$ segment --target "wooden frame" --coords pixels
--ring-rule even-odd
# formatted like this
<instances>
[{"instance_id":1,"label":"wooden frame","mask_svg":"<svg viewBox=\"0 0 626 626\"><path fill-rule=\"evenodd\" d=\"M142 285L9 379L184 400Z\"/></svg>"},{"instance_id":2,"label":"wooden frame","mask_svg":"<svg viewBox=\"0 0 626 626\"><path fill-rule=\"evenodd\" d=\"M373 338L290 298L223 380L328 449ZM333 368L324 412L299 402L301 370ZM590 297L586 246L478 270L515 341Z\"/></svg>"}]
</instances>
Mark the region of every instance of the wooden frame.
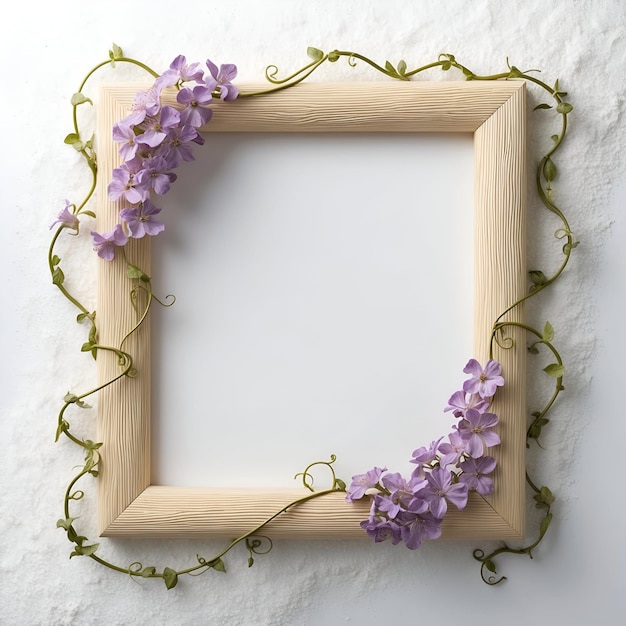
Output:
<instances>
[{"instance_id":1,"label":"wooden frame","mask_svg":"<svg viewBox=\"0 0 626 626\"><path fill-rule=\"evenodd\" d=\"M473 134L475 174L475 270L474 357L484 362L489 356L492 325L501 313L525 294L527 284L525 266L525 83L513 81L358 83L339 84L303 83L282 91L215 105L213 120L203 132L460 132ZM124 378L101 390L99 398L98 441L102 442L99 481L98 525L101 536L181 538L242 535L303 494L303 489L206 489L150 485L150 328L148 319L123 345L133 357L137 376ZM516 346L506 350L494 343L494 357L502 363L507 385L497 394L492 410L500 416L499 431L503 443L492 451L498 462L495 494L486 498L472 493L465 511L450 510L443 524L443 537L459 539L504 539L524 536L526 411L525 406L525 339L517 328L509 333ZM368 517L368 502L346 503L342 493L334 493L295 507L271 522L264 532L272 536L340 538L366 536L358 523ZM99 102L98 123L99 202L96 231L107 232L116 224L120 205L107 199L106 188L113 169L121 163L110 134L113 123L125 117L137 91L144 86L127 85L103 88ZM131 288L124 261L118 257L111 263L99 262L98 315L99 344L117 346L137 320L129 295ZM150 274L150 245L146 238L128 243L128 259ZM114 354L98 353L99 382L106 382L120 373ZM523 307L517 307L503 319L523 322ZM165 104L176 104L173 95L164 97Z\"/></svg>"}]
</instances>

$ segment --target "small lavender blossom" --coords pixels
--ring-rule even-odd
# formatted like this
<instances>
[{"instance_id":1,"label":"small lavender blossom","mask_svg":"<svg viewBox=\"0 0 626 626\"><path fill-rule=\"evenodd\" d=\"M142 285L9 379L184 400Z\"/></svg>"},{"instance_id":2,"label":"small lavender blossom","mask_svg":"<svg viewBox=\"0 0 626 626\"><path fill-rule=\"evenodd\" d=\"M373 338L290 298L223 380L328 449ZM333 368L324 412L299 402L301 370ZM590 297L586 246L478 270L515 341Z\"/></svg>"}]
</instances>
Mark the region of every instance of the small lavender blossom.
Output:
<instances>
[{"instance_id":1,"label":"small lavender blossom","mask_svg":"<svg viewBox=\"0 0 626 626\"><path fill-rule=\"evenodd\" d=\"M189 124L195 128L198 128L206 124L211 119L212 111L208 106L212 99L211 89L205 85L197 85L191 89L189 88L184 88L179 91L177 95L177 101L185 106L181 113L181 124Z\"/></svg>"},{"instance_id":2,"label":"small lavender blossom","mask_svg":"<svg viewBox=\"0 0 626 626\"><path fill-rule=\"evenodd\" d=\"M183 161L187 162L195 160L192 143L198 143L197 139L199 136L202 145L204 140L197 130L189 125L184 126L175 128L169 130L165 141L156 156L164 156L168 169L174 169L180 165Z\"/></svg>"},{"instance_id":3,"label":"small lavender blossom","mask_svg":"<svg viewBox=\"0 0 626 626\"><path fill-rule=\"evenodd\" d=\"M230 82L237 76L237 67L233 64L222 64L218 70L217 66L208 59L206 62L208 68L220 91L220 98L224 101L231 101L237 98L239 92L237 87Z\"/></svg>"},{"instance_id":4,"label":"small lavender blossom","mask_svg":"<svg viewBox=\"0 0 626 626\"><path fill-rule=\"evenodd\" d=\"M484 399L492 397L495 393L498 386L504 385L504 380L501 375L501 366L496 360L489 360L483 369L476 359L470 359L462 372L471 374L471 378L465 381L463 385L463 389L466 393L473 394L477 394Z\"/></svg>"},{"instance_id":5,"label":"small lavender blossom","mask_svg":"<svg viewBox=\"0 0 626 626\"><path fill-rule=\"evenodd\" d=\"M500 443L500 439L498 435L491 430L498 422L497 415L490 413L480 413L474 409L470 409L459 423L458 428L459 433L467 443L466 450L471 457L479 457L483 455L484 451L484 447L491 447Z\"/></svg>"},{"instance_id":6,"label":"small lavender blossom","mask_svg":"<svg viewBox=\"0 0 626 626\"><path fill-rule=\"evenodd\" d=\"M114 141L121 144L119 148L119 153L124 161L129 161L135 157L137 150L136 136L131 125L116 123L113 127L112 136Z\"/></svg>"},{"instance_id":7,"label":"small lavender blossom","mask_svg":"<svg viewBox=\"0 0 626 626\"><path fill-rule=\"evenodd\" d=\"M458 418L464 416L467 410L473 408L482 413L489 407L489 402L483 399L477 394L471 394L465 393L462 389L453 394L448 401L448 405L444 410L444 412L453 411L454 416Z\"/></svg>"},{"instance_id":8,"label":"small lavender blossom","mask_svg":"<svg viewBox=\"0 0 626 626\"><path fill-rule=\"evenodd\" d=\"M460 510L466 506L468 495L468 487L463 483L452 483L453 476L451 472L441 467L436 467L427 476L429 487L426 497L429 503L430 509L433 515L437 518L443 518L447 511L447 501L453 504Z\"/></svg>"},{"instance_id":9,"label":"small lavender blossom","mask_svg":"<svg viewBox=\"0 0 626 626\"><path fill-rule=\"evenodd\" d=\"M418 513L428 510L428 504L421 492L428 486L428 482L424 479L417 477L411 478L408 482L398 473L384 475L381 480L382 486L390 492L389 495L385 494L375 496L375 503L378 509L384 512L392 519L396 517L400 510L409 510Z\"/></svg>"},{"instance_id":10,"label":"small lavender blossom","mask_svg":"<svg viewBox=\"0 0 626 626\"><path fill-rule=\"evenodd\" d=\"M138 92L131 107L131 112L123 121L124 124L130 125L137 125L143 122L146 116L157 116L161 106L160 97L162 86L155 83L150 89Z\"/></svg>"},{"instance_id":11,"label":"small lavender blossom","mask_svg":"<svg viewBox=\"0 0 626 626\"><path fill-rule=\"evenodd\" d=\"M407 511L404 511L399 514L397 523L400 527L400 531L401 539L409 549L414 550L419 548L424 539L435 539L441 536L441 520L435 517L429 512L418 514Z\"/></svg>"},{"instance_id":12,"label":"small lavender blossom","mask_svg":"<svg viewBox=\"0 0 626 626\"><path fill-rule=\"evenodd\" d=\"M126 223L129 231L132 238L141 238L146 235L153 236L157 235L165 229L165 225L161 222L156 220L154 216L160 213L161 209L156 207L150 200L145 200L143 203L136 207L124 209L120 211L120 219Z\"/></svg>"},{"instance_id":13,"label":"small lavender blossom","mask_svg":"<svg viewBox=\"0 0 626 626\"><path fill-rule=\"evenodd\" d=\"M50 230L57 225L59 225L63 228L68 228L74 230L78 233L79 225L79 220L77 216L72 213L70 209L71 205L67 199L65 201L65 206L62 211L58 212L57 218L50 226Z\"/></svg>"},{"instance_id":14,"label":"small lavender blossom","mask_svg":"<svg viewBox=\"0 0 626 626\"><path fill-rule=\"evenodd\" d=\"M169 69L164 72L156 81L160 85L164 87L170 87L174 85L178 82L187 82L194 81L200 83L203 79L204 72L200 67L200 63L187 64L186 56L182 55L178 55L172 62Z\"/></svg>"},{"instance_id":15,"label":"small lavender blossom","mask_svg":"<svg viewBox=\"0 0 626 626\"><path fill-rule=\"evenodd\" d=\"M474 490L482 496L493 494L494 487L493 480L487 475L492 473L496 466L496 462L494 458L489 456L484 456L479 458L470 458L461 463L462 473L459 478L459 481L467 485L468 489Z\"/></svg>"},{"instance_id":16,"label":"small lavender blossom","mask_svg":"<svg viewBox=\"0 0 626 626\"><path fill-rule=\"evenodd\" d=\"M141 127L145 131L136 137L136 142L147 145L153 148L157 147L163 143L167 137L168 131L178 127L180 123L180 112L172 107L164 106L157 117L150 117L145 119Z\"/></svg>"},{"instance_id":17,"label":"small lavender blossom","mask_svg":"<svg viewBox=\"0 0 626 626\"><path fill-rule=\"evenodd\" d=\"M353 502L365 496L367 490L374 488L378 485L383 472L387 471L387 468L375 467L363 475L356 475L352 477L352 482L348 490L348 494L346 497L346 502Z\"/></svg>"},{"instance_id":18,"label":"small lavender blossom","mask_svg":"<svg viewBox=\"0 0 626 626\"><path fill-rule=\"evenodd\" d=\"M114 168L112 175L113 179L108 186L108 194L110 199L115 201L123 198L129 203L134 204L143 201L147 194L145 191L136 189L135 173L129 166L131 162L123 163L120 167Z\"/></svg>"},{"instance_id":19,"label":"small lavender blossom","mask_svg":"<svg viewBox=\"0 0 626 626\"><path fill-rule=\"evenodd\" d=\"M128 238L120 224L116 224L114 228L111 232L103 234L102 235L94 231L90 231L94 242L94 251L96 251L99 257L107 261L112 261L115 254L115 247L124 246L128 242Z\"/></svg>"},{"instance_id":20,"label":"small lavender blossom","mask_svg":"<svg viewBox=\"0 0 626 626\"><path fill-rule=\"evenodd\" d=\"M449 443L444 443L440 444L438 451L441 455L439 463L441 467L445 468L449 465L456 465L466 451L467 447L467 443L463 438L458 431L453 431L448 436Z\"/></svg>"},{"instance_id":21,"label":"small lavender blossom","mask_svg":"<svg viewBox=\"0 0 626 626\"><path fill-rule=\"evenodd\" d=\"M372 512L367 520L360 522L360 526L365 530L367 534L373 538L376 543L391 539L391 543L396 546L401 540L401 536L400 529L396 523L384 517Z\"/></svg>"},{"instance_id":22,"label":"small lavender blossom","mask_svg":"<svg viewBox=\"0 0 626 626\"><path fill-rule=\"evenodd\" d=\"M177 177L174 173L168 172L169 167L164 157L153 157L143 160L143 169L137 173L135 178L136 182L136 188L144 194L144 198L148 197L150 192L153 191L161 196L170 190L170 184L175 181Z\"/></svg>"},{"instance_id":23,"label":"small lavender blossom","mask_svg":"<svg viewBox=\"0 0 626 626\"><path fill-rule=\"evenodd\" d=\"M443 437L441 437L437 440L431 442L430 446L427 447L423 446L413 451L412 456L411 463L417 464L417 465L412 474L413 477L423 477L424 473L424 467L436 460L437 456L437 450L440 442Z\"/></svg>"}]
</instances>

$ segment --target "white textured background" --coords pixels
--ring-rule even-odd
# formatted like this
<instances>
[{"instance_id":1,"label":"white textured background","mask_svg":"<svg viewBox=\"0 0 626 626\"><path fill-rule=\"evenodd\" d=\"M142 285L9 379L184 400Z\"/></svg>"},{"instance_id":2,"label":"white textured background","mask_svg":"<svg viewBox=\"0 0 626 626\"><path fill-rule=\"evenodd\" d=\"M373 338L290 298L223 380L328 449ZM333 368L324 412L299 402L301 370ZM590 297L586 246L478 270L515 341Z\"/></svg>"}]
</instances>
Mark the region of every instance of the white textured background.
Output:
<instances>
[{"instance_id":1,"label":"white textured background","mask_svg":"<svg viewBox=\"0 0 626 626\"><path fill-rule=\"evenodd\" d=\"M625 2L621 1L474 1L272 1L98 2L61 0L46 4L16 3L4 18L1 38L3 87L1 173L2 326L0 530L0 623L9 625L52 624L356 624L434 622L479 624L486 620L508 624L602 622L626 610L626 541L623 537L624 501L624 404L621 400L625 261L619 239L626 235L624 153ZM53 444L57 406L68 388L84 388L94 381L94 370L77 351L84 338L71 309L50 284L45 259L50 225L66 197L75 200L85 189L75 153L62 142L70 127L69 98L86 70L105 57L112 41L159 70L177 54L237 63L242 81L258 80L269 63L292 69L306 62L306 47L353 49L379 61L406 59L410 66L434 60L440 52L450 52L477 73L501 72L506 58L523 69L539 67L548 83L559 77L574 106L569 137L558 159L557 197L581 243L564 278L529 311L537 325L549 318L568 368L565 394L551 414L552 422L544 438L546 454L529 453L529 466L558 496L553 527L533 559L505 557L498 565L510 580L495 589L483 585L471 555L473 544L433 543L415 552L367 542L279 542L248 571L243 554L228 556L229 573L182 579L175 591L167 592L160 581L137 583L84 559L68 560L70 546L55 525L67 479L80 460L67 442ZM211 546L192 542L133 545L106 541L106 551L120 561L174 562L180 554L211 554ZM85 301L93 304L93 257L89 251L66 256L67 274L84 270L76 288ZM530 243L531 266L549 270L557 260L555 240L541 233ZM379 79L362 66L352 71L343 61L318 73L316 79ZM532 115L530 150L534 156L545 143L545 112ZM530 209L530 233L550 232L553 222L534 202ZM541 378L532 377L531 400L543 389ZM85 413L84 433L93 435L93 415ZM88 527L94 512L88 502L84 522ZM530 109L538 101L531 90Z\"/></svg>"}]
</instances>

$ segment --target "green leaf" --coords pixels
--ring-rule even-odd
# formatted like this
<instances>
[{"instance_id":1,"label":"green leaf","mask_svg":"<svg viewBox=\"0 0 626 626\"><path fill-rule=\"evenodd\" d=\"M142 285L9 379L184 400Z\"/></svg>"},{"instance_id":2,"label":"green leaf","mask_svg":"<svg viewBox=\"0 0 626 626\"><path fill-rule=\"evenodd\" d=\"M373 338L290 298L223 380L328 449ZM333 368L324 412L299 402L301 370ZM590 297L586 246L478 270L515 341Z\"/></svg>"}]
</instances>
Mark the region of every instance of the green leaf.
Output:
<instances>
[{"instance_id":1,"label":"green leaf","mask_svg":"<svg viewBox=\"0 0 626 626\"><path fill-rule=\"evenodd\" d=\"M495 564L492 560L488 559L485 562L484 560L484 564L487 569L493 573L497 572L496 571L496 567Z\"/></svg>"},{"instance_id":2,"label":"green leaf","mask_svg":"<svg viewBox=\"0 0 626 626\"><path fill-rule=\"evenodd\" d=\"M68 393L64 396L64 402L69 403L73 403L77 401L78 397L70 392L66 392Z\"/></svg>"},{"instance_id":3,"label":"green leaf","mask_svg":"<svg viewBox=\"0 0 626 626\"><path fill-rule=\"evenodd\" d=\"M226 573L226 570L225 565L221 558L219 558L207 564L210 567L220 572Z\"/></svg>"},{"instance_id":4,"label":"green leaf","mask_svg":"<svg viewBox=\"0 0 626 626\"><path fill-rule=\"evenodd\" d=\"M52 266L57 266L60 262L61 260L59 256L55 254L51 259L51 262Z\"/></svg>"},{"instance_id":5,"label":"green leaf","mask_svg":"<svg viewBox=\"0 0 626 626\"><path fill-rule=\"evenodd\" d=\"M551 109L552 107L552 106L546 103L542 103L533 108L534 111L542 109Z\"/></svg>"},{"instance_id":6,"label":"green leaf","mask_svg":"<svg viewBox=\"0 0 626 626\"><path fill-rule=\"evenodd\" d=\"M545 418L542 418L537 420L533 423L529 429L529 437L537 440L541 435L542 428L549 423L549 419Z\"/></svg>"},{"instance_id":7,"label":"green leaf","mask_svg":"<svg viewBox=\"0 0 626 626\"><path fill-rule=\"evenodd\" d=\"M553 161L548 157L545 161L543 167L543 174L545 179L549 182L553 181L557 175L557 169Z\"/></svg>"},{"instance_id":8,"label":"green leaf","mask_svg":"<svg viewBox=\"0 0 626 626\"><path fill-rule=\"evenodd\" d=\"M96 215L93 211L87 210L86 211L82 211L82 214L87 215L93 218L97 217L96 216Z\"/></svg>"},{"instance_id":9,"label":"green leaf","mask_svg":"<svg viewBox=\"0 0 626 626\"><path fill-rule=\"evenodd\" d=\"M251 555L248 559L248 567L250 568L254 564L254 560L252 556Z\"/></svg>"},{"instance_id":10,"label":"green leaf","mask_svg":"<svg viewBox=\"0 0 626 626\"><path fill-rule=\"evenodd\" d=\"M151 566L147 567L142 570L140 575L145 578L149 577L155 574L156 572L156 568Z\"/></svg>"},{"instance_id":11,"label":"green leaf","mask_svg":"<svg viewBox=\"0 0 626 626\"><path fill-rule=\"evenodd\" d=\"M56 267L53 272L52 275L52 283L58 286L62 285L65 279L64 274L60 267Z\"/></svg>"},{"instance_id":12,"label":"green leaf","mask_svg":"<svg viewBox=\"0 0 626 626\"><path fill-rule=\"evenodd\" d=\"M553 340L554 336L554 330L552 326L549 322L550 321L546 321L543 332L542 336L542 340L545 342L550 342Z\"/></svg>"},{"instance_id":13,"label":"green leaf","mask_svg":"<svg viewBox=\"0 0 626 626\"><path fill-rule=\"evenodd\" d=\"M553 503L555 499L550 489L546 486L542 486L540 490L540 495L543 501L549 504Z\"/></svg>"},{"instance_id":14,"label":"green leaf","mask_svg":"<svg viewBox=\"0 0 626 626\"><path fill-rule=\"evenodd\" d=\"M448 71L451 67L452 65L450 61L446 61L442 63L441 67L442 71Z\"/></svg>"},{"instance_id":15,"label":"green leaf","mask_svg":"<svg viewBox=\"0 0 626 626\"><path fill-rule=\"evenodd\" d=\"M75 133L70 133L65 137L64 142L66 144L72 145L76 143L82 143L79 135Z\"/></svg>"},{"instance_id":16,"label":"green leaf","mask_svg":"<svg viewBox=\"0 0 626 626\"><path fill-rule=\"evenodd\" d=\"M333 51L328 54L328 60L331 62L336 62L338 59L339 61L340 55L336 52L338 51Z\"/></svg>"},{"instance_id":17,"label":"green leaf","mask_svg":"<svg viewBox=\"0 0 626 626\"><path fill-rule=\"evenodd\" d=\"M346 484L343 480L336 478L335 481L335 487L337 490L344 491L346 490Z\"/></svg>"},{"instance_id":18,"label":"green leaf","mask_svg":"<svg viewBox=\"0 0 626 626\"><path fill-rule=\"evenodd\" d=\"M57 529L58 528L62 528L68 531L73 522L74 521L79 518L75 517L69 517L64 519L59 519L56 524Z\"/></svg>"},{"instance_id":19,"label":"green leaf","mask_svg":"<svg viewBox=\"0 0 626 626\"><path fill-rule=\"evenodd\" d=\"M547 282L547 278L543 272L538 270L532 270L528 272L534 285L541 286Z\"/></svg>"},{"instance_id":20,"label":"green leaf","mask_svg":"<svg viewBox=\"0 0 626 626\"><path fill-rule=\"evenodd\" d=\"M397 76L398 74L396 70L392 64L388 61L386 61L385 64L385 68L388 72L394 76Z\"/></svg>"},{"instance_id":21,"label":"green leaf","mask_svg":"<svg viewBox=\"0 0 626 626\"><path fill-rule=\"evenodd\" d=\"M528 352L534 355L539 354L539 350L534 344L528 347Z\"/></svg>"},{"instance_id":22,"label":"green leaf","mask_svg":"<svg viewBox=\"0 0 626 626\"><path fill-rule=\"evenodd\" d=\"M138 267L129 263L128 262L127 276L131 279L139 279L145 282L150 282L150 277L148 276Z\"/></svg>"},{"instance_id":23,"label":"green leaf","mask_svg":"<svg viewBox=\"0 0 626 626\"><path fill-rule=\"evenodd\" d=\"M123 52L121 48L117 44L113 43L112 48L109 52L110 56L110 58L115 59L119 59L123 57Z\"/></svg>"},{"instance_id":24,"label":"green leaf","mask_svg":"<svg viewBox=\"0 0 626 626\"><path fill-rule=\"evenodd\" d=\"M557 106L556 111L561 114L565 114L565 115L569 113L573 110L573 106L570 104L566 102L560 102Z\"/></svg>"},{"instance_id":25,"label":"green leaf","mask_svg":"<svg viewBox=\"0 0 626 626\"><path fill-rule=\"evenodd\" d=\"M79 92L73 94L71 99L71 103L73 106L77 106L84 103L89 102L87 103L93 104L91 100L83 94Z\"/></svg>"},{"instance_id":26,"label":"green leaf","mask_svg":"<svg viewBox=\"0 0 626 626\"><path fill-rule=\"evenodd\" d=\"M94 545L82 546L81 545L81 550L83 555L88 556L94 554L97 550L99 546L99 544L92 544Z\"/></svg>"},{"instance_id":27,"label":"green leaf","mask_svg":"<svg viewBox=\"0 0 626 626\"><path fill-rule=\"evenodd\" d=\"M89 342L85 342L81 347L81 352L89 352L93 350L94 346L94 345L90 340Z\"/></svg>"},{"instance_id":28,"label":"green leaf","mask_svg":"<svg viewBox=\"0 0 626 626\"><path fill-rule=\"evenodd\" d=\"M407 65L405 61L404 60L400 60L398 64L398 73L402 76L406 75L405 74L407 69Z\"/></svg>"},{"instance_id":29,"label":"green leaf","mask_svg":"<svg viewBox=\"0 0 626 626\"><path fill-rule=\"evenodd\" d=\"M543 371L547 373L550 376L556 378L561 378L565 371L565 366L555 363L553 363L545 367Z\"/></svg>"},{"instance_id":30,"label":"green leaf","mask_svg":"<svg viewBox=\"0 0 626 626\"><path fill-rule=\"evenodd\" d=\"M84 144L81 139L79 135L75 133L70 133L64 138L64 143L72 146L76 151L81 152L84 148Z\"/></svg>"},{"instance_id":31,"label":"green leaf","mask_svg":"<svg viewBox=\"0 0 626 626\"><path fill-rule=\"evenodd\" d=\"M84 546L81 541L85 539L84 537L77 537L76 541L80 540L78 544L70 555L70 559L74 556L88 556L93 555L97 550L100 544L95 544Z\"/></svg>"},{"instance_id":32,"label":"green leaf","mask_svg":"<svg viewBox=\"0 0 626 626\"><path fill-rule=\"evenodd\" d=\"M69 423L65 420L61 420L58 425L55 435L55 442L56 442L60 439L61 433L67 431L69 428Z\"/></svg>"},{"instance_id":33,"label":"green leaf","mask_svg":"<svg viewBox=\"0 0 626 626\"><path fill-rule=\"evenodd\" d=\"M317 61L321 60L324 56L324 55L323 51L314 47L308 47L307 50L307 54L312 60Z\"/></svg>"},{"instance_id":34,"label":"green leaf","mask_svg":"<svg viewBox=\"0 0 626 626\"><path fill-rule=\"evenodd\" d=\"M170 568L166 567L163 571L163 577L167 590L171 589L175 587L178 581L178 576L176 572Z\"/></svg>"},{"instance_id":35,"label":"green leaf","mask_svg":"<svg viewBox=\"0 0 626 626\"><path fill-rule=\"evenodd\" d=\"M548 529L549 526L552 520L552 513L547 514L542 520L540 524L540 536L543 537Z\"/></svg>"}]
</instances>

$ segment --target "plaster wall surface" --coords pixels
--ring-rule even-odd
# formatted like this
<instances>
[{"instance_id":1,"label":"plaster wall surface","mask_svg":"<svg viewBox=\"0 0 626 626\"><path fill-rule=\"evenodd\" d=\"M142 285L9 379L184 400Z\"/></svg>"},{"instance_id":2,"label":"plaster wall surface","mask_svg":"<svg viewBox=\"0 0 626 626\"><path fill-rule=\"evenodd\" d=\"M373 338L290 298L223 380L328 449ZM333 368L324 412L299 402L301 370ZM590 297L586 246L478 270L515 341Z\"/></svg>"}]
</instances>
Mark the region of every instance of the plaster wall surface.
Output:
<instances>
[{"instance_id":1,"label":"plaster wall surface","mask_svg":"<svg viewBox=\"0 0 626 626\"><path fill-rule=\"evenodd\" d=\"M487 620L512 626L534 622L580 624L609 621L626 610L626 554L622 443L626 438L622 396L626 259L620 242L626 234L625 116L626 4L621 0L479 1L291 1L191 0L187 3L60 0L45 4L17 3L4 18L0 47L3 82L1 175L2 333L0 438L3 448L0 487L0 625L176 624L283 625L359 624L433 622L479 624ZM62 140L71 129L69 98L87 70L105 58L112 42L160 71L177 55L238 64L240 81L258 81L267 65L275 62L285 71L306 64L306 46L357 51L378 61L406 59L410 66L425 63L448 51L479 75L503 71L507 59L521 69L542 68L541 78L550 83L558 78L574 107L568 140L559 156L555 193L581 243L558 286L528 308L529 319L538 327L550 319L567 368L566 391L553 410L541 451L531 447L527 463L539 483L549 485L557 496L553 526L532 559L502 558L498 568L509 580L494 588L484 585L472 556L473 543L430 543L415 551L367 541L277 541L272 552L247 569L244 555L229 556L227 575L209 572L197 578L185 578L169 593L159 580L135 582L82 557L68 560L70 545L56 526L67 481L81 461L67 442L54 443L56 413L67 388L89 388L95 379L95 367L79 352L84 330L73 322L74 312L50 284L46 263L49 227L67 197L73 201L87 190L81 162ZM175 563L181 555L212 554L219 543L102 541L109 557L120 562ZM534 199L529 206L529 266L549 270L558 262L558 244L550 234L553 220ZM64 261L79 296L93 308L95 263L92 251L72 251ZM354 69L342 62L319 71L314 80L381 80L361 64ZM529 165L550 141L540 112L530 113ZM82 436L95 437L93 410L73 420ZM530 374L529 402L545 391L544 378ZM86 499L83 516L89 533L95 516L94 501ZM121 66L106 78L129 81L138 75ZM529 110L541 102L538 90L529 89ZM529 531L533 530L533 511L529 504Z\"/></svg>"}]
</instances>

